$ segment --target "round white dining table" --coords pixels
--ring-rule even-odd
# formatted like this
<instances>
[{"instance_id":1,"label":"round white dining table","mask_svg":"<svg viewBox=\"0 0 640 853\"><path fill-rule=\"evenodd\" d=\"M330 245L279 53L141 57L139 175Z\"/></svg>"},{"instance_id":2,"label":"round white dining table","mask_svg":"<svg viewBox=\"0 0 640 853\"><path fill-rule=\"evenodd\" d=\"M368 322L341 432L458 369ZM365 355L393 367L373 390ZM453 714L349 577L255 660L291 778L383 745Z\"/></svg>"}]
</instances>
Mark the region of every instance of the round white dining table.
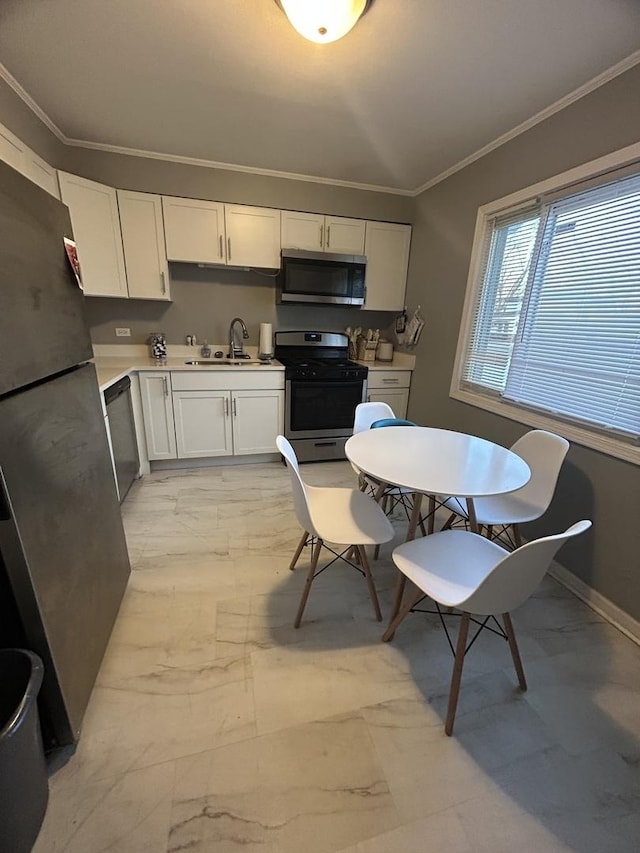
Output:
<instances>
[{"instance_id":1,"label":"round white dining table","mask_svg":"<svg viewBox=\"0 0 640 853\"><path fill-rule=\"evenodd\" d=\"M366 430L354 435L346 441L345 451L348 459L361 471L380 483L396 486L415 493L414 510L408 537L413 539L420 511L422 494L459 497L467 500L471 529L477 531L473 498L509 493L522 487L530 479L530 469L526 462L512 451L479 437L443 429L414 426L395 426Z\"/></svg>"}]
</instances>

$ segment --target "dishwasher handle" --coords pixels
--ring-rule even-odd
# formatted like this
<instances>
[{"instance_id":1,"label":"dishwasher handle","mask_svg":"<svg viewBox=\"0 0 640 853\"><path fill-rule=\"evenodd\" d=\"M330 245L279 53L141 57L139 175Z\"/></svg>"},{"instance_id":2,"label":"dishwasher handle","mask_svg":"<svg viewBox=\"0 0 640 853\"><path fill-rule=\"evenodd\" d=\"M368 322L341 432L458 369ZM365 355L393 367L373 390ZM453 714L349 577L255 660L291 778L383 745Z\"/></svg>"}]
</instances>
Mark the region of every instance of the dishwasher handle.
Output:
<instances>
[{"instance_id":1,"label":"dishwasher handle","mask_svg":"<svg viewBox=\"0 0 640 853\"><path fill-rule=\"evenodd\" d=\"M129 391L131 384L130 376L126 376L104 390L104 399L107 406L116 399L116 398Z\"/></svg>"}]
</instances>

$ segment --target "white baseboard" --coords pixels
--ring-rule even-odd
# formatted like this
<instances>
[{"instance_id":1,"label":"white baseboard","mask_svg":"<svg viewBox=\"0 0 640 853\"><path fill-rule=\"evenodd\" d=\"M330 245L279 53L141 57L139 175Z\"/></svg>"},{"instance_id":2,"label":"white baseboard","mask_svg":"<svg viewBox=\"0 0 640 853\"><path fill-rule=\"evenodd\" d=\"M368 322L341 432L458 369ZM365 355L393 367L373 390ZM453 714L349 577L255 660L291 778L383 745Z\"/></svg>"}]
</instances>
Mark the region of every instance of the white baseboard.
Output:
<instances>
[{"instance_id":1,"label":"white baseboard","mask_svg":"<svg viewBox=\"0 0 640 853\"><path fill-rule=\"evenodd\" d=\"M601 594L590 587L571 572L554 560L549 570L550 575L588 605L596 612L633 641L640 645L640 622L639 622Z\"/></svg>"}]
</instances>

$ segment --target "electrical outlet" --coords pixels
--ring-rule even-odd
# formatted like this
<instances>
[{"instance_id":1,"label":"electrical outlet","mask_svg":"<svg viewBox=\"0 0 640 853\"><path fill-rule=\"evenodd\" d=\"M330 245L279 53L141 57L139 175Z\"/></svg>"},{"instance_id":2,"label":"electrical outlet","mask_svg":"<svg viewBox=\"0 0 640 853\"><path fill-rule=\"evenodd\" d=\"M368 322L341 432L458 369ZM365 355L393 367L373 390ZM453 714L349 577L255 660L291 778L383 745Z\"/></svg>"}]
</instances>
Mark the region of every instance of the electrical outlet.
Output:
<instances>
[{"instance_id":1,"label":"electrical outlet","mask_svg":"<svg viewBox=\"0 0 640 853\"><path fill-rule=\"evenodd\" d=\"M116 327L115 330L116 337L129 337L131 336L131 332L130 328L122 328Z\"/></svg>"}]
</instances>

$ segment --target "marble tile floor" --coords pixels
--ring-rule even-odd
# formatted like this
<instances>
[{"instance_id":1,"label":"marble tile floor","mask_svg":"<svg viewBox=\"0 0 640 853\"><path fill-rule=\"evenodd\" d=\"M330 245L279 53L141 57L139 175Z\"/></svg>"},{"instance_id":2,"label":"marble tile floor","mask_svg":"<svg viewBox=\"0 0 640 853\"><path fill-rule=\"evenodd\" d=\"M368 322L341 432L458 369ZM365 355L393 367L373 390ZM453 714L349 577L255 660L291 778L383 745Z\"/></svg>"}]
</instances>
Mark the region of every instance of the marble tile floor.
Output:
<instances>
[{"instance_id":1,"label":"marble tile floor","mask_svg":"<svg viewBox=\"0 0 640 853\"><path fill-rule=\"evenodd\" d=\"M384 627L375 621L363 578L346 567L334 566L315 581L301 629L291 627L309 560L305 552L296 573L287 568L299 536L286 469L274 463L153 474L135 485L123 511L133 572L87 713L78 750L50 779L51 799L35 853L255 853L425 853L429 851L637 851L640 847L640 649L549 577L514 617L530 691L519 693L505 642L482 634L467 659L454 737L446 738L442 727L453 660L436 618L418 613L407 618L390 644L379 642ZM346 462L302 466L305 479L314 484L353 485L355 476ZM384 613L389 613L395 579L389 544L373 568ZM396 542L404 538L405 524L398 514Z\"/></svg>"}]
</instances>

